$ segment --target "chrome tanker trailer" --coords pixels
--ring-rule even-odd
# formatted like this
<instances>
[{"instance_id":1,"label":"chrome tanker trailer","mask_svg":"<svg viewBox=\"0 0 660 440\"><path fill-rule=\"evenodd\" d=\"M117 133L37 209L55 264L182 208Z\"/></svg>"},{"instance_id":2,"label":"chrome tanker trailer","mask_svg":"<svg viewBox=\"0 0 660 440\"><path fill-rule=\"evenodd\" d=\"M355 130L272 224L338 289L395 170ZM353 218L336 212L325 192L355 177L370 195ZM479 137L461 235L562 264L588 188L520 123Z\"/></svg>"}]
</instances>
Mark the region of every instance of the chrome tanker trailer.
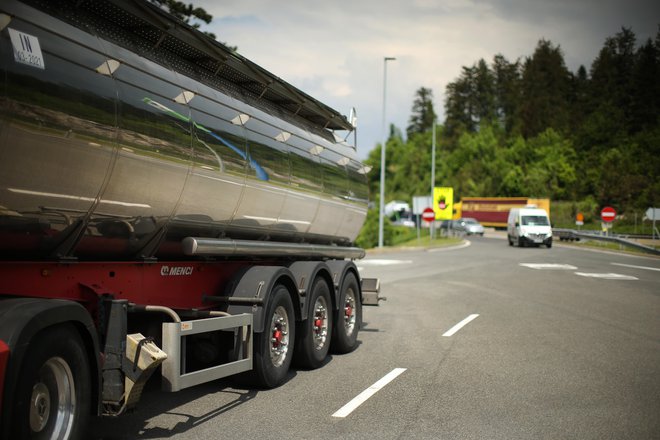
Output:
<instances>
[{"instance_id":1,"label":"chrome tanker trailer","mask_svg":"<svg viewBox=\"0 0 660 440\"><path fill-rule=\"evenodd\" d=\"M146 381L157 371L165 391L175 391L230 375L244 374L258 387L273 387L282 383L292 362L305 368L319 368L329 351L350 352L356 347L363 305L378 305L378 280L361 278L353 261L364 256L364 250L351 246L367 214L366 170L346 140L354 128L346 117L144 0L1 0L0 5L0 267L0 438L84 438L86 420L96 414L119 415L137 404Z\"/></svg>"}]
</instances>

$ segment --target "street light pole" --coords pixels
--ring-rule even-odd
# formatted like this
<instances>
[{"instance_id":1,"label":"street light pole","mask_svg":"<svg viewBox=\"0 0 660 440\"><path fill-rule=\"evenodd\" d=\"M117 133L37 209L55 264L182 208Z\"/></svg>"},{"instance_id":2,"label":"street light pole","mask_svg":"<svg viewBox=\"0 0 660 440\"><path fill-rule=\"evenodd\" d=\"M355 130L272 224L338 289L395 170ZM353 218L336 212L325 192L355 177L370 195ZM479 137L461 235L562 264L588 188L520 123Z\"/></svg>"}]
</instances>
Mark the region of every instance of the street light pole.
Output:
<instances>
[{"instance_id":1,"label":"street light pole","mask_svg":"<svg viewBox=\"0 0 660 440\"><path fill-rule=\"evenodd\" d=\"M436 123L434 118L432 126L432 157L431 180L431 196L432 206L434 203L434 198L435 176L435 167L436 145ZM430 236L432 240L434 237L434 232L435 221L430 224ZM435 212L435 206L433 206L434 210Z\"/></svg>"},{"instance_id":2,"label":"street light pole","mask_svg":"<svg viewBox=\"0 0 660 440\"><path fill-rule=\"evenodd\" d=\"M385 150L387 138L386 127L386 94L387 72L387 61L393 61L397 58L391 57L384 57L384 69L383 92L382 126L381 164L380 175L380 190L379 213L379 226L378 247L383 248L383 239L384 199L385 177Z\"/></svg>"}]
</instances>

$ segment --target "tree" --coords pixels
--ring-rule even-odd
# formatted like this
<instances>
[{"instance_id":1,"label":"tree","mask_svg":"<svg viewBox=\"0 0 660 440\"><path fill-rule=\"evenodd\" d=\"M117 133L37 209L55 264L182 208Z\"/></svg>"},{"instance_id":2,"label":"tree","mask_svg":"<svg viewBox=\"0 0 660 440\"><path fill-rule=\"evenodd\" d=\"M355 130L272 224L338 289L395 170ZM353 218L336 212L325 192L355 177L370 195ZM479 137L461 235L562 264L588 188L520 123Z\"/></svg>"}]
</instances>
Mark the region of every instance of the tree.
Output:
<instances>
[{"instance_id":1,"label":"tree","mask_svg":"<svg viewBox=\"0 0 660 440\"><path fill-rule=\"evenodd\" d=\"M655 45L650 38L643 46L638 49L635 56L635 63L631 73L631 107L630 111L631 123L631 131L636 132L656 126L658 123L660 115L660 46ZM660 29L658 32L658 40L660 43Z\"/></svg>"},{"instance_id":2,"label":"tree","mask_svg":"<svg viewBox=\"0 0 660 440\"><path fill-rule=\"evenodd\" d=\"M545 40L539 41L533 55L523 62L509 62L501 55L496 55L490 68L482 59L470 67L463 67L458 77L447 85L445 101L446 122L437 128L440 132L436 164L436 181L438 185L454 187L455 198L470 196L533 196L572 201L573 216L579 206L600 206L610 203L622 212L632 209L641 210L658 205L660 161L660 34L636 48L634 32L624 29L613 37L607 38L589 70L581 65L574 74L567 70L560 48ZM387 143L386 198L410 201L411 196L428 194L430 187L430 157L431 133L422 116L431 108L430 91L421 87L416 96L407 139L391 124ZM378 148L372 151L367 162L375 168L369 177L373 195L378 188L380 153Z\"/></svg>"},{"instance_id":3,"label":"tree","mask_svg":"<svg viewBox=\"0 0 660 440\"><path fill-rule=\"evenodd\" d=\"M534 160L530 163L526 173L527 177L526 185L530 194L551 198L555 200L575 200L575 184L577 180L576 163L576 154L570 141L551 128L548 129L528 141L528 148L533 152Z\"/></svg>"},{"instance_id":4,"label":"tree","mask_svg":"<svg viewBox=\"0 0 660 440\"><path fill-rule=\"evenodd\" d=\"M173 16L197 29L200 27L200 23L194 20L198 20L204 23L209 24L214 17L201 7L196 7L192 4L186 4L183 2L176 0L149 0L154 4L167 11Z\"/></svg>"},{"instance_id":5,"label":"tree","mask_svg":"<svg viewBox=\"0 0 660 440\"><path fill-rule=\"evenodd\" d=\"M575 134L583 125L586 116L588 112L588 97L589 79L585 67L581 64L576 74L571 76L570 90L569 95L570 115L570 131Z\"/></svg>"},{"instance_id":6,"label":"tree","mask_svg":"<svg viewBox=\"0 0 660 440\"><path fill-rule=\"evenodd\" d=\"M472 132L476 131L476 115L472 95L475 71L474 68L463 67L461 74L457 80L448 84L446 88L445 111L446 112L445 125L448 137L454 140L459 138L463 132Z\"/></svg>"},{"instance_id":7,"label":"tree","mask_svg":"<svg viewBox=\"0 0 660 440\"><path fill-rule=\"evenodd\" d=\"M495 85L495 77L484 60L480 59L474 67L474 81L472 97L475 116L479 125L485 122L489 124L495 120L497 115Z\"/></svg>"},{"instance_id":8,"label":"tree","mask_svg":"<svg viewBox=\"0 0 660 440\"><path fill-rule=\"evenodd\" d=\"M550 41L540 40L532 57L527 59L524 64L522 79L522 104L521 113L523 135L527 138L533 137L548 128L552 128L566 134L569 128L569 110L568 99L570 87L570 75L565 65L563 55L559 46L554 47Z\"/></svg>"},{"instance_id":9,"label":"tree","mask_svg":"<svg viewBox=\"0 0 660 440\"><path fill-rule=\"evenodd\" d=\"M607 38L603 47L591 67L591 77L589 94L590 112L598 112L609 107L614 107L621 111L623 118L623 123L627 128L632 121L633 84L632 80L636 62L635 50L636 36L630 29L622 28L621 32L612 37Z\"/></svg>"},{"instance_id":10,"label":"tree","mask_svg":"<svg viewBox=\"0 0 660 440\"><path fill-rule=\"evenodd\" d=\"M495 55L493 62L493 70L495 85L495 100L497 119L507 135L518 133L521 128L520 114L521 94L521 82L520 65L519 60L511 64L503 55Z\"/></svg>"},{"instance_id":11,"label":"tree","mask_svg":"<svg viewBox=\"0 0 660 440\"><path fill-rule=\"evenodd\" d=\"M480 59L473 67L463 67L461 75L456 81L447 85L446 92L446 113L445 126L450 137L457 140L463 132L475 132L480 129L481 124L488 124L497 119L496 90L495 77L484 60Z\"/></svg>"},{"instance_id":12,"label":"tree","mask_svg":"<svg viewBox=\"0 0 660 440\"><path fill-rule=\"evenodd\" d=\"M415 99L413 103L411 115L409 120L409 124L406 131L408 139L412 138L414 134L421 133L431 130L436 117L433 105L433 94L432 90L424 87L417 90Z\"/></svg>"},{"instance_id":13,"label":"tree","mask_svg":"<svg viewBox=\"0 0 660 440\"><path fill-rule=\"evenodd\" d=\"M446 159L450 183L454 188L455 196L476 196L497 194L505 167L499 166L497 159L500 142L497 128L492 124L483 123L478 132L462 134L455 149L449 155Z\"/></svg>"},{"instance_id":14,"label":"tree","mask_svg":"<svg viewBox=\"0 0 660 440\"><path fill-rule=\"evenodd\" d=\"M401 132L392 124L389 125L389 136L386 142L385 159L385 192L386 198L385 203L389 200L394 200L396 196L394 192L397 188L393 178L399 171L402 164L407 160L405 152L405 143L403 140ZM374 149L370 151L368 157L364 163L372 168L367 176L368 179L369 193L375 196L380 194L381 152L382 145L378 144Z\"/></svg>"},{"instance_id":15,"label":"tree","mask_svg":"<svg viewBox=\"0 0 660 440\"><path fill-rule=\"evenodd\" d=\"M192 4L185 4L184 2L177 0L149 0L150 2L167 11L172 15L180 20L196 29L200 29L201 23L210 24L214 17L201 7L196 7ZM204 34L215 40L216 36L211 32L203 31ZM230 46L224 43L232 51L237 51L237 46Z\"/></svg>"},{"instance_id":16,"label":"tree","mask_svg":"<svg viewBox=\"0 0 660 440\"><path fill-rule=\"evenodd\" d=\"M378 244L379 228L379 214L378 209L369 209L367 212L367 216L364 225L355 241L356 245L365 249L374 247ZM390 220L385 216L383 219L383 241L384 245L391 245L392 243L393 232Z\"/></svg>"}]
</instances>

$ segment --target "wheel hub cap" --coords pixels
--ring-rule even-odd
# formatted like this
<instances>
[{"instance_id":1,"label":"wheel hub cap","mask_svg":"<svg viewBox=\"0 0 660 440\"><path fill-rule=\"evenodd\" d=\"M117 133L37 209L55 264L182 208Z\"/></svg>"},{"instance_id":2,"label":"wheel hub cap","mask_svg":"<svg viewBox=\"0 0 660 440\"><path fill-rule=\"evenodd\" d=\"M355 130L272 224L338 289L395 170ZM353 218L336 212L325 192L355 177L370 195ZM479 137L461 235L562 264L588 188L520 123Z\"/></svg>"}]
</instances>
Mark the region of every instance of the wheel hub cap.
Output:
<instances>
[{"instance_id":1,"label":"wheel hub cap","mask_svg":"<svg viewBox=\"0 0 660 440\"><path fill-rule=\"evenodd\" d=\"M68 364L62 357L52 357L40 368L38 379L33 386L29 410L29 420L30 428L33 433L41 433L41 436L54 439L64 439L69 437L74 424L74 416L77 404L74 379L73 374Z\"/></svg>"},{"instance_id":2,"label":"wheel hub cap","mask_svg":"<svg viewBox=\"0 0 660 440\"><path fill-rule=\"evenodd\" d=\"M352 290L347 290L346 294L344 306L344 319L345 333L350 336L354 330L356 322L356 316L354 312L356 305L356 296Z\"/></svg>"},{"instance_id":3,"label":"wheel hub cap","mask_svg":"<svg viewBox=\"0 0 660 440\"><path fill-rule=\"evenodd\" d=\"M273 315L270 328L271 340L270 354L273 365L277 367L281 366L284 362L286 358L288 350L289 334L289 322L288 315L283 307L278 307Z\"/></svg>"},{"instance_id":4,"label":"wheel hub cap","mask_svg":"<svg viewBox=\"0 0 660 440\"><path fill-rule=\"evenodd\" d=\"M329 316L326 302L323 297L319 297L316 301L314 307L313 337L314 341L314 348L318 350L322 349L325 345L327 341Z\"/></svg>"},{"instance_id":5,"label":"wheel hub cap","mask_svg":"<svg viewBox=\"0 0 660 440\"><path fill-rule=\"evenodd\" d=\"M41 432L47 424L50 414L50 394L46 385L42 383L37 383L33 388L30 405L30 426L32 431L37 432Z\"/></svg>"}]
</instances>

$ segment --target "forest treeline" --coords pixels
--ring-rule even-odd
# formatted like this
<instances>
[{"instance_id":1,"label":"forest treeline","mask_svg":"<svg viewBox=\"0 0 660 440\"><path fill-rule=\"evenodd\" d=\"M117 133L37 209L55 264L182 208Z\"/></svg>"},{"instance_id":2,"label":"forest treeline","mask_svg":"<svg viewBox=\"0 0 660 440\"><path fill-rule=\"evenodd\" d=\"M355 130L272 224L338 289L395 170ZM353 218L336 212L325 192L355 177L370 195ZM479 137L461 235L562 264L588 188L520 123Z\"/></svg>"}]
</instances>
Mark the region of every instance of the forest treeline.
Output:
<instances>
[{"instance_id":1,"label":"forest treeline","mask_svg":"<svg viewBox=\"0 0 660 440\"><path fill-rule=\"evenodd\" d=\"M567 68L561 48L546 40L540 40L531 56L511 61L500 55L495 55L490 63L480 58L473 66L463 67L460 76L447 85L444 104L446 119L436 126L436 186L454 187L455 200L468 196L523 196L549 198L554 201L586 201L594 206L613 205L620 213L660 205L660 26L655 38L639 43L633 30L625 28L607 39L588 70L583 65L574 73ZM436 118L431 90L421 86L414 98L410 120L405 135L398 127L391 125L386 146L386 200L411 200L413 196L430 194L431 184L431 150L433 122ZM379 195L380 149L379 145L370 152L366 162L374 168L369 174L371 195Z\"/></svg>"}]
</instances>

